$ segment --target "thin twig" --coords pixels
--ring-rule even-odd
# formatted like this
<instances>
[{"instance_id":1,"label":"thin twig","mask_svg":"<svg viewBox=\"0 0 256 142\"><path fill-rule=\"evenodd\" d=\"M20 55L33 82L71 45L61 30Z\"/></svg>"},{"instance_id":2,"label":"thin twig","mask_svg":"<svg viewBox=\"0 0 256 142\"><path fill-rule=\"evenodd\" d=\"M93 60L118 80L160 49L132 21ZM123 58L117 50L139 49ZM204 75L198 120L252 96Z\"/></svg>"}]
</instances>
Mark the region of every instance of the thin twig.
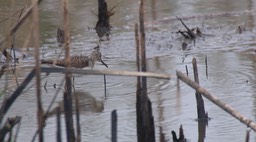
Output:
<instances>
[{"instance_id":1,"label":"thin twig","mask_svg":"<svg viewBox=\"0 0 256 142\"><path fill-rule=\"evenodd\" d=\"M104 89L105 99L106 97L106 90L107 92L106 87L106 75L104 73Z\"/></svg>"},{"instance_id":2,"label":"thin twig","mask_svg":"<svg viewBox=\"0 0 256 142\"><path fill-rule=\"evenodd\" d=\"M185 65L186 71L187 77L188 75L188 69L187 65Z\"/></svg>"},{"instance_id":3,"label":"thin twig","mask_svg":"<svg viewBox=\"0 0 256 142\"><path fill-rule=\"evenodd\" d=\"M90 10L97 18L98 16L93 10Z\"/></svg>"},{"instance_id":4,"label":"thin twig","mask_svg":"<svg viewBox=\"0 0 256 142\"><path fill-rule=\"evenodd\" d=\"M205 59L206 71L206 76L208 80L208 65L207 56L206 54Z\"/></svg>"}]
</instances>

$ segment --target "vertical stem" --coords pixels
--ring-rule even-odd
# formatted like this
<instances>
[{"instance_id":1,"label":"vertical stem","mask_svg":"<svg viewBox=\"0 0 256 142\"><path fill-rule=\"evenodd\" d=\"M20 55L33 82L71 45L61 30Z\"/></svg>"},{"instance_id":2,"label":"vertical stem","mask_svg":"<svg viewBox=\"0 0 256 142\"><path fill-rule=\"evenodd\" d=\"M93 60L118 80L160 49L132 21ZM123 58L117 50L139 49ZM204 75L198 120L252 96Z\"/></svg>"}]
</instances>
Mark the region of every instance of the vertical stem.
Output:
<instances>
[{"instance_id":1,"label":"vertical stem","mask_svg":"<svg viewBox=\"0 0 256 142\"><path fill-rule=\"evenodd\" d=\"M72 115L73 117L72 110L72 99L71 95L72 91L72 86L71 75L73 75L69 72L66 72L66 76L65 74L66 80L66 89L67 89L64 93L64 103L65 117L66 125L67 141L69 142L73 142L75 141L75 137L73 124L73 120ZM69 68L71 67L70 58L69 41L70 43L69 26L68 7L68 0L63 0L63 4L64 20L64 39L65 57L65 61L68 69Z\"/></svg>"},{"instance_id":2,"label":"vertical stem","mask_svg":"<svg viewBox=\"0 0 256 142\"><path fill-rule=\"evenodd\" d=\"M112 142L117 142L117 114L116 110L113 110L111 114L111 131L112 135L111 138Z\"/></svg>"},{"instance_id":3,"label":"vertical stem","mask_svg":"<svg viewBox=\"0 0 256 142\"><path fill-rule=\"evenodd\" d=\"M141 80L141 90L139 93L137 89L137 110L137 118L138 116L138 112L141 113L139 116L141 120L137 120L137 123L141 123L136 125L139 126L140 128L139 132L137 132L139 136L138 137L138 141L144 141L151 142L155 142L154 123L154 119L152 113L151 103L147 95L147 81L146 77L142 77ZM146 72L146 54L145 39L144 20L144 0L140 0L139 16L140 22L140 60L141 70L142 72Z\"/></svg>"},{"instance_id":4,"label":"vertical stem","mask_svg":"<svg viewBox=\"0 0 256 142\"><path fill-rule=\"evenodd\" d=\"M74 92L75 101L76 111L76 120L77 134L77 142L80 142L81 140L81 135L80 120L80 115L79 102L79 98L77 94L77 93Z\"/></svg>"},{"instance_id":5,"label":"vertical stem","mask_svg":"<svg viewBox=\"0 0 256 142\"><path fill-rule=\"evenodd\" d=\"M247 130L246 135L246 137L245 142L249 142L250 136L250 131L252 130Z\"/></svg>"},{"instance_id":6,"label":"vertical stem","mask_svg":"<svg viewBox=\"0 0 256 142\"><path fill-rule=\"evenodd\" d=\"M140 19L139 17L140 21L140 45L141 47L140 46L141 52L141 70L142 72L146 72L146 55L145 38L144 21L144 0L140 0L140 7L139 11ZM147 91L147 87L146 82L147 81L146 77L142 77L142 89L143 95L145 95Z\"/></svg>"},{"instance_id":7,"label":"vertical stem","mask_svg":"<svg viewBox=\"0 0 256 142\"><path fill-rule=\"evenodd\" d=\"M194 74L194 78L195 82L199 84L198 70L197 65L196 58L193 58L192 61Z\"/></svg>"},{"instance_id":8,"label":"vertical stem","mask_svg":"<svg viewBox=\"0 0 256 142\"><path fill-rule=\"evenodd\" d=\"M207 56L206 54L205 59L206 71L206 76L208 80L208 65Z\"/></svg>"},{"instance_id":9,"label":"vertical stem","mask_svg":"<svg viewBox=\"0 0 256 142\"><path fill-rule=\"evenodd\" d=\"M205 137L205 133L207 121L207 117L208 117L205 112L204 101L200 93L196 92L195 94L196 98L197 106L198 121L198 142L203 142ZM192 61L194 73L194 78L195 82L199 84L198 70L197 65L196 58L193 58ZM206 120L204 121L199 121L201 120Z\"/></svg>"},{"instance_id":10,"label":"vertical stem","mask_svg":"<svg viewBox=\"0 0 256 142\"><path fill-rule=\"evenodd\" d=\"M105 100L106 98L106 75L104 73L104 88Z\"/></svg>"},{"instance_id":11,"label":"vertical stem","mask_svg":"<svg viewBox=\"0 0 256 142\"><path fill-rule=\"evenodd\" d=\"M39 40L39 20L38 5L38 1L36 0L32 0L32 7L33 5L32 12L32 17L33 21L32 21L34 25L33 32L34 43L35 53L35 68L36 76L37 98L37 116L38 122L39 138L39 142L43 142L44 141L43 132L44 121L43 118L43 110L41 102L41 78L40 74L41 74L40 64L39 55L40 57Z\"/></svg>"},{"instance_id":12,"label":"vertical stem","mask_svg":"<svg viewBox=\"0 0 256 142\"><path fill-rule=\"evenodd\" d=\"M187 65L185 65L186 71L187 77L188 75L188 70Z\"/></svg>"},{"instance_id":13,"label":"vertical stem","mask_svg":"<svg viewBox=\"0 0 256 142\"><path fill-rule=\"evenodd\" d=\"M138 142L143 141L142 137L143 133L142 121L141 104L141 78L139 75L137 78L137 83L136 100L136 111L137 127L137 140ZM139 73L141 71L140 58L140 49L139 36L138 29L138 25L136 22L135 27L135 34L136 50L136 59L137 69Z\"/></svg>"},{"instance_id":14,"label":"vertical stem","mask_svg":"<svg viewBox=\"0 0 256 142\"><path fill-rule=\"evenodd\" d=\"M56 120L57 122L57 129L56 133L57 137L57 142L61 142L62 141L61 138L61 119L60 115L61 111L60 113L60 107L59 106L56 108L57 112Z\"/></svg>"},{"instance_id":15,"label":"vertical stem","mask_svg":"<svg viewBox=\"0 0 256 142\"><path fill-rule=\"evenodd\" d=\"M140 72L141 71L140 60L140 52L139 37L138 29L138 25L136 22L135 27L135 36L136 50L136 57L137 71ZM140 88L140 83L141 77L137 77L137 89Z\"/></svg>"},{"instance_id":16,"label":"vertical stem","mask_svg":"<svg viewBox=\"0 0 256 142\"><path fill-rule=\"evenodd\" d=\"M195 96L196 94L197 108L198 118L201 119L206 118L204 103L203 99L200 93L196 92ZM193 58L192 61L194 73L194 78L195 82L199 84L199 80L198 73L197 63L195 58Z\"/></svg>"}]
</instances>

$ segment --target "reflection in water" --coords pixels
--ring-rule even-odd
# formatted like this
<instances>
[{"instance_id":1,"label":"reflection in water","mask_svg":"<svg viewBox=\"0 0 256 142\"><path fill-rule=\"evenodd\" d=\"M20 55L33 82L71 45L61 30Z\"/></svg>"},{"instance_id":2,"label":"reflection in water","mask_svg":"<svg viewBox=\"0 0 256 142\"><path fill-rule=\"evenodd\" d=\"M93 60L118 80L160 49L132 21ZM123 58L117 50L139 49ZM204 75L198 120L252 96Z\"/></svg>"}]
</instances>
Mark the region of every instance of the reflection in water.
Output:
<instances>
[{"instance_id":1,"label":"reflection in water","mask_svg":"<svg viewBox=\"0 0 256 142\"><path fill-rule=\"evenodd\" d=\"M91 111L92 112L102 112L104 109L104 105L102 101L99 101L94 98L96 97L94 97L88 93L81 92L77 92L76 90L76 92L72 94L72 100L74 105L75 103L75 96L76 94L79 100L79 106L80 114ZM58 103L58 106L48 113L48 116L56 115L57 113L57 107L61 108L60 109L60 112L63 113L64 111L64 104L63 100ZM75 112L75 108L73 108L73 112ZM75 107L75 105L72 106Z\"/></svg>"},{"instance_id":2,"label":"reflection in water","mask_svg":"<svg viewBox=\"0 0 256 142\"><path fill-rule=\"evenodd\" d=\"M198 142L204 142L205 136L206 138L206 127L207 123L206 122L198 121Z\"/></svg>"}]
</instances>

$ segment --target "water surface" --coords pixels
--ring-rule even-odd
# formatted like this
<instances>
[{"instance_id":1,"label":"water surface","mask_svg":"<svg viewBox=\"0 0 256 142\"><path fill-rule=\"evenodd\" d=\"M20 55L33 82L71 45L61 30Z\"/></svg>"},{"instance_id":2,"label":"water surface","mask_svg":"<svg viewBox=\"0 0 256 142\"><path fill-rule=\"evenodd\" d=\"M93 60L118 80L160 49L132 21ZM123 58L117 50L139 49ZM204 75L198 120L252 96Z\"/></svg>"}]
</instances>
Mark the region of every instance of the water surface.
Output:
<instances>
[{"instance_id":1,"label":"water surface","mask_svg":"<svg viewBox=\"0 0 256 142\"><path fill-rule=\"evenodd\" d=\"M151 72L172 74L172 80L148 79L148 94L151 101L154 115L157 141L159 141L159 126L163 127L166 139L172 140L171 130L178 131L179 125L183 125L185 136L191 142L198 141L196 102L193 89L181 82L177 87L176 69L185 73L186 64L189 72L189 77L193 78L191 61L194 56L197 60L199 70L200 84L223 101L229 104L243 115L256 122L256 84L255 21L254 0L239 0L235 1L209 0L205 1L199 0L194 1L180 0L159 0L154 2L150 0L145 2L145 13L147 57L147 69ZM94 142L99 141L111 141L110 128L110 115L112 110L116 109L118 114L118 141L124 142L136 141L136 112L135 108L136 98L136 77L119 77L107 76L107 98L104 99L103 76L75 75L75 89L82 92L87 92L98 100L104 103L104 112L81 111L81 118L82 140ZM118 3L115 14L111 19L113 30L109 41L102 42L100 46L104 61L109 65L109 69L136 71L135 54L134 25L138 20L138 2L134 0L126 1L107 0L110 8ZM72 37L71 50L71 55L89 54L98 43L98 37L92 29L97 21L97 17L91 11L97 12L97 1L91 0L86 1L79 0L70 2L70 28ZM212 119L206 128L205 142L228 141L244 142L247 127L208 100L204 98L206 111ZM60 1L42 1L40 9L41 58L47 58L56 59L61 50L56 43L56 28L62 26L61 6ZM32 82L9 110L8 116L22 115L22 123L18 141L30 141L37 127L36 112L36 100L35 89ZM56 91L54 85L60 86L64 75L56 74L51 74L47 77L43 74L42 86L47 82L47 91L42 88L42 97L44 108L48 106ZM184 40L182 36L175 33L179 30L185 29L175 16L183 17L185 22L190 28L199 27L206 36L196 39L195 43ZM20 50L29 57L20 61L16 74L18 82L21 83L31 69L34 63L32 48ZM8 83L6 96L16 88L16 80L11 70L0 79L2 91ZM56 122L55 117L50 117L45 128L45 141L55 141ZM29 20L18 32L16 46L22 48L25 31L29 31ZM0 1L0 19L5 18L11 9L7 1ZM8 22L0 23L0 34L2 38L7 32ZM17 11L29 2L24 0L24 3L16 3L12 11ZM246 26L246 30L241 35L236 32L238 25ZM56 106L62 98L63 86L57 98ZM256 142L255 133L251 131L250 142ZM182 50L182 42L187 42L189 50ZM208 60L208 78L206 74L206 68L205 61L206 55ZM96 64L94 69L106 69L101 64ZM12 24L16 19L12 17ZM63 139L65 130L63 125Z\"/></svg>"}]
</instances>

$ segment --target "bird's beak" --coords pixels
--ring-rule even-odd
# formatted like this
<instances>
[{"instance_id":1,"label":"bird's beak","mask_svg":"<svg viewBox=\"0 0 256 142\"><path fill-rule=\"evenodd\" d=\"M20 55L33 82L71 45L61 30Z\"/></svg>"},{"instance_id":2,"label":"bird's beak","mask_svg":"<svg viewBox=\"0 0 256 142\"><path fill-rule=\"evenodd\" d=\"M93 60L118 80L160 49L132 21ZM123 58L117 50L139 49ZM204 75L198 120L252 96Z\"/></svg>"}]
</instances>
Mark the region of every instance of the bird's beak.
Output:
<instances>
[{"instance_id":1,"label":"bird's beak","mask_svg":"<svg viewBox=\"0 0 256 142\"><path fill-rule=\"evenodd\" d=\"M108 69L108 65L103 62L103 60L100 60L104 66L105 65Z\"/></svg>"}]
</instances>

